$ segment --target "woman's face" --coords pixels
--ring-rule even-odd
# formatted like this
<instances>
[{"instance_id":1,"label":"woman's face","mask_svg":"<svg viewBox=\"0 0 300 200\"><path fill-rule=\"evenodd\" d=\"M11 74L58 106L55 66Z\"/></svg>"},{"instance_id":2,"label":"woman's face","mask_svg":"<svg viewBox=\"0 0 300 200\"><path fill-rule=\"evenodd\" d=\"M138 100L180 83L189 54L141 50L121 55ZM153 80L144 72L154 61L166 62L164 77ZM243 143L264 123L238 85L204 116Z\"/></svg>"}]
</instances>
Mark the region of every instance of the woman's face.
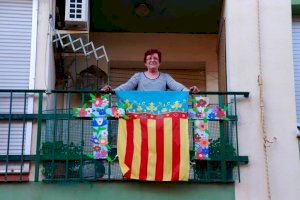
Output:
<instances>
[{"instance_id":1,"label":"woman's face","mask_svg":"<svg viewBox=\"0 0 300 200\"><path fill-rule=\"evenodd\" d=\"M153 53L155 54L148 55L146 58L145 66L146 66L149 71L154 71L158 70L159 66L160 66L159 57L157 53Z\"/></svg>"}]
</instances>

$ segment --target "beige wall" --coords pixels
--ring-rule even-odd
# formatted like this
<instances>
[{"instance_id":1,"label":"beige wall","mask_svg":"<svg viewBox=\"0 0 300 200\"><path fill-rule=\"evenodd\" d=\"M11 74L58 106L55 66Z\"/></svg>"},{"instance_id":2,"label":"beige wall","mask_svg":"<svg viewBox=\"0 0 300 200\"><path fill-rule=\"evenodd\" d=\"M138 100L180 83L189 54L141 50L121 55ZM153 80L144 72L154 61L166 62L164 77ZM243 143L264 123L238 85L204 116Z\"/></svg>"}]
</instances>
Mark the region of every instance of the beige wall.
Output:
<instances>
[{"instance_id":1,"label":"beige wall","mask_svg":"<svg viewBox=\"0 0 300 200\"><path fill-rule=\"evenodd\" d=\"M50 2L52 1L44 0L39 0L38 3L39 4L38 9L38 15L37 38L37 49L36 64L35 85L35 89L54 89L55 79L55 70L53 54L53 48L51 40L51 35L49 23L49 15L53 7Z\"/></svg>"},{"instance_id":2,"label":"beige wall","mask_svg":"<svg viewBox=\"0 0 300 200\"><path fill-rule=\"evenodd\" d=\"M34 89L40 89L49 90L54 89L55 83L55 67L54 62L52 42L50 41L51 37L50 29L49 24L49 15L54 7L52 4L53 2L46 0L38 0L38 14L37 33L36 60L34 84ZM31 153L35 155L36 147L36 142L37 124L33 123L31 143ZM35 168L32 163L30 170L33 173L30 173L30 180L33 181L34 177L33 178ZM35 98L34 101L35 102L34 107L34 113L37 113L38 107L37 98ZM46 96L43 104L45 109L46 102L50 102Z\"/></svg>"},{"instance_id":3,"label":"beige wall","mask_svg":"<svg viewBox=\"0 0 300 200\"><path fill-rule=\"evenodd\" d=\"M300 169L299 152L296 135L296 125L295 98L293 80L292 48L291 39L291 2L287 0L275 0L271 2L267 0L227 0L225 4L225 12L226 28L228 89L232 91L250 91L250 98L239 102L239 141L240 155L249 155L249 164L241 168L241 183L236 183L236 199L269 199L269 195L273 199L299 199L300 193ZM264 149L264 134L267 140L274 143L266 143L268 148ZM260 104L264 106L264 116L261 116ZM261 94L258 81L259 76L262 80Z\"/></svg>"},{"instance_id":4,"label":"beige wall","mask_svg":"<svg viewBox=\"0 0 300 200\"><path fill-rule=\"evenodd\" d=\"M174 34L144 33L90 33L90 40L94 42L96 46L105 45L109 58L113 62L140 61L140 65L143 65L143 57L145 51L151 48L156 48L161 50L163 63L170 63L174 62L183 63L183 68L187 65L193 65L193 63L205 63L206 71L206 90L215 91L218 89L217 57L216 51L217 43L217 35L181 34Z\"/></svg>"}]
</instances>

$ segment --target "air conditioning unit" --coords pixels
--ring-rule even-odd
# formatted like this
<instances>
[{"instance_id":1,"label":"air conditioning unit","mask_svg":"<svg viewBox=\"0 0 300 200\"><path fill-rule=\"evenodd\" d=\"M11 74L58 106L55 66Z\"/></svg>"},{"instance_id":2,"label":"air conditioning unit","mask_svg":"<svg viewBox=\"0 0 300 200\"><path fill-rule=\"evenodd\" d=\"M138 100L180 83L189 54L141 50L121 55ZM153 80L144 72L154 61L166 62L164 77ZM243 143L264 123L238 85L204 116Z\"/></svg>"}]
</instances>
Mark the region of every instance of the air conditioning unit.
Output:
<instances>
[{"instance_id":1,"label":"air conditioning unit","mask_svg":"<svg viewBox=\"0 0 300 200\"><path fill-rule=\"evenodd\" d=\"M66 0L65 9L65 23L66 27L78 29L87 29L89 21L89 0Z\"/></svg>"}]
</instances>

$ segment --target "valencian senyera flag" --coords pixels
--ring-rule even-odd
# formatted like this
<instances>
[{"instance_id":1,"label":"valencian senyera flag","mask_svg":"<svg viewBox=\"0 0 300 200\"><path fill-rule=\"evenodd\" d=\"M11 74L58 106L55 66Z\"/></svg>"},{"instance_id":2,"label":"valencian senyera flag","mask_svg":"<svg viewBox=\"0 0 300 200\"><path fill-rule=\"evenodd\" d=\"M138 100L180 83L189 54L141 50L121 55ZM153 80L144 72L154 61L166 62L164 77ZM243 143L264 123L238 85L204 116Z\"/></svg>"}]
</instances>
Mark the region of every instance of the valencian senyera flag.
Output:
<instances>
[{"instance_id":1,"label":"valencian senyera flag","mask_svg":"<svg viewBox=\"0 0 300 200\"><path fill-rule=\"evenodd\" d=\"M125 178L131 179L153 181L187 181L189 177L189 163L190 159L189 152L188 121L187 110L188 112L188 92L166 91L117 91L118 105L126 108L126 114L130 119L119 119L118 135L117 148L121 170Z\"/></svg>"}]
</instances>

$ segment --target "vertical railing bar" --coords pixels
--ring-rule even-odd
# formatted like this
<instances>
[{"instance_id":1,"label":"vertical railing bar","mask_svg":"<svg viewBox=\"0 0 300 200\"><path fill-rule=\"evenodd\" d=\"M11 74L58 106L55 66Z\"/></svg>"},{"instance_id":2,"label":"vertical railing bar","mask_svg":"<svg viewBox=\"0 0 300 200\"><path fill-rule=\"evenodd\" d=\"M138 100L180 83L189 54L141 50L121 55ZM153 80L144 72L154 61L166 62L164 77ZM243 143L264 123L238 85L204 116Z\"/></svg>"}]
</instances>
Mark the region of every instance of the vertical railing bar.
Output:
<instances>
[{"instance_id":1,"label":"vertical railing bar","mask_svg":"<svg viewBox=\"0 0 300 200\"><path fill-rule=\"evenodd\" d=\"M23 153L24 149L25 133L25 121L26 107L27 93L25 90L24 95L24 100L23 115L24 113L23 120L22 135L22 140L21 155L21 159L20 174L20 181L19 179L20 183L23 179L23 166L24 160L23 155L24 157L24 151Z\"/></svg>"},{"instance_id":2,"label":"vertical railing bar","mask_svg":"<svg viewBox=\"0 0 300 200\"><path fill-rule=\"evenodd\" d=\"M5 172L5 176L4 180L6 183L8 176L8 170L9 156L10 140L10 136L12 116L12 100L13 94L12 96L13 91L10 91L10 102L9 106L10 104L9 111L9 119L8 132L7 147L6 163Z\"/></svg>"},{"instance_id":3,"label":"vertical railing bar","mask_svg":"<svg viewBox=\"0 0 300 200\"><path fill-rule=\"evenodd\" d=\"M236 95L234 95L234 107L236 120L234 121L236 138L236 148L237 152L236 157L237 155L237 160L236 164L237 162L238 174L238 180L240 183L240 163L238 159L239 157L239 152L238 137L238 129L237 124L238 126L237 121L237 102Z\"/></svg>"},{"instance_id":4,"label":"vertical railing bar","mask_svg":"<svg viewBox=\"0 0 300 200\"><path fill-rule=\"evenodd\" d=\"M98 179L97 178L97 174L96 167L97 169L96 165L97 167L97 161L99 160L93 159L94 173L94 180Z\"/></svg>"},{"instance_id":5,"label":"vertical railing bar","mask_svg":"<svg viewBox=\"0 0 300 200\"><path fill-rule=\"evenodd\" d=\"M226 182L226 164L224 151L225 149L225 137L224 133L225 135L224 125L224 121L220 120L222 121L219 121L220 131L221 150L221 172L222 182ZM219 95L219 107L222 107L223 103L223 96L221 95Z\"/></svg>"},{"instance_id":6,"label":"vertical railing bar","mask_svg":"<svg viewBox=\"0 0 300 200\"><path fill-rule=\"evenodd\" d=\"M211 178L211 163L208 159L207 164L207 174L208 176L207 177L209 181Z\"/></svg>"},{"instance_id":7,"label":"vertical railing bar","mask_svg":"<svg viewBox=\"0 0 300 200\"><path fill-rule=\"evenodd\" d=\"M234 95L234 114L237 118L237 104L236 101L237 103L236 95Z\"/></svg>"},{"instance_id":8,"label":"vertical railing bar","mask_svg":"<svg viewBox=\"0 0 300 200\"><path fill-rule=\"evenodd\" d=\"M98 159L93 159L94 173L94 180L98 179L97 178L97 169ZM88 82L87 81L87 83L88 83ZM92 132L92 134L93 134L93 133ZM92 151L93 151L93 150L92 149Z\"/></svg>"},{"instance_id":9,"label":"vertical railing bar","mask_svg":"<svg viewBox=\"0 0 300 200\"><path fill-rule=\"evenodd\" d=\"M195 122L193 121L195 120L191 120L191 124L190 124L192 127L192 146L193 144L192 149L192 151L194 155L193 154L193 158L195 158L195 141L194 143L195 139L194 141L195 137L195 129L193 127ZM195 173L196 175L196 168L195 170L196 166L196 161L195 164L193 168L194 179L196 179ZM193 100L194 96L194 95L192 94L191 96ZM193 107L193 103L191 101L191 107Z\"/></svg>"},{"instance_id":10,"label":"vertical railing bar","mask_svg":"<svg viewBox=\"0 0 300 200\"><path fill-rule=\"evenodd\" d=\"M112 124L111 126L112 120L109 120L108 127L108 142L111 143L112 137ZM111 178L111 162L108 162L108 179L110 182ZM112 107L112 98L110 93L109 98L109 107ZM111 149L110 150L111 152Z\"/></svg>"},{"instance_id":11,"label":"vertical railing bar","mask_svg":"<svg viewBox=\"0 0 300 200\"><path fill-rule=\"evenodd\" d=\"M84 140L84 133L83 135L84 127L84 122L82 118L81 120L81 143L80 141L81 145L81 149L80 162L80 167L79 171L80 175L80 181L83 181L83 156ZM84 94L82 91L81 96L81 107L83 107L84 101Z\"/></svg>"},{"instance_id":12,"label":"vertical railing bar","mask_svg":"<svg viewBox=\"0 0 300 200\"><path fill-rule=\"evenodd\" d=\"M191 129L193 130L192 133L193 134L192 138L193 142L192 140L193 147L191 148L193 148L192 151L194 155L193 154L193 158L195 158L195 151L194 153L195 149L195 143L194 136L195 132L194 128ZM197 162L195 160L195 164L193 168L194 179L196 179L196 166ZM194 126L194 122L192 119L191 124L192 128Z\"/></svg>"},{"instance_id":13,"label":"vertical railing bar","mask_svg":"<svg viewBox=\"0 0 300 200\"><path fill-rule=\"evenodd\" d=\"M52 170L51 177L51 181L55 180L54 179L55 167L55 153L56 143L57 127L57 95L59 94L55 93L54 94L54 128L52 141L53 143L52 147L51 164L51 172Z\"/></svg>"},{"instance_id":14,"label":"vertical railing bar","mask_svg":"<svg viewBox=\"0 0 300 200\"><path fill-rule=\"evenodd\" d=\"M70 95L72 93L68 92L67 95L67 105L68 115L67 130L67 145L66 160L66 168L65 170L66 172L65 178L67 181L69 173L68 167L69 169L69 148L70 132L70 117L71 119L70 114L71 116L70 107L70 98L71 100Z\"/></svg>"},{"instance_id":15,"label":"vertical railing bar","mask_svg":"<svg viewBox=\"0 0 300 200\"><path fill-rule=\"evenodd\" d=\"M36 151L35 168L35 180L33 181L38 182L39 180L39 176L40 158L40 145L41 141L42 123L42 112L43 96L43 92L39 92L38 103L38 125L36 147Z\"/></svg>"},{"instance_id":16,"label":"vertical railing bar","mask_svg":"<svg viewBox=\"0 0 300 200\"><path fill-rule=\"evenodd\" d=\"M211 177L211 161L209 160L207 160L206 165L207 172L206 173L207 177L206 175L207 180L205 181L209 181ZM207 97L207 95L205 95L203 96ZM210 132L209 136L210 138L210 134L211 134ZM209 156L210 158L210 155Z\"/></svg>"}]
</instances>

